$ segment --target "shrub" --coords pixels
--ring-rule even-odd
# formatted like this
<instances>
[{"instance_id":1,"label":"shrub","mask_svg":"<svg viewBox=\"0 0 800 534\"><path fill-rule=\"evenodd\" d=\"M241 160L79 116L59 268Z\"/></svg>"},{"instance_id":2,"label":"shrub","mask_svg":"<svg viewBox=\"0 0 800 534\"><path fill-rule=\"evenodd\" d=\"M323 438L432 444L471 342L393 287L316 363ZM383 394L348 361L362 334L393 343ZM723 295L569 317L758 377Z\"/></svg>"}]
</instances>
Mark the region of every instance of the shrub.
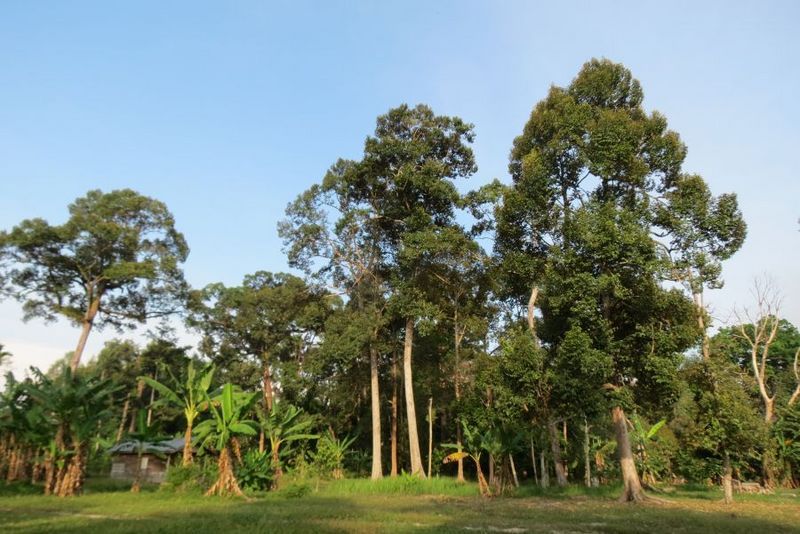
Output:
<instances>
[{"instance_id":1,"label":"shrub","mask_svg":"<svg viewBox=\"0 0 800 534\"><path fill-rule=\"evenodd\" d=\"M216 479L218 474L216 464L213 458L206 457L198 460L188 466L176 465L172 466L168 469L165 482L161 484L161 489L166 491L183 492L205 492Z\"/></svg>"},{"instance_id":2,"label":"shrub","mask_svg":"<svg viewBox=\"0 0 800 534\"><path fill-rule=\"evenodd\" d=\"M356 437L346 437L338 440L330 431L318 440L317 447L313 460L314 466L320 476L326 477L330 476L334 479L341 479L344 475L344 461L350 446Z\"/></svg>"},{"instance_id":3,"label":"shrub","mask_svg":"<svg viewBox=\"0 0 800 534\"><path fill-rule=\"evenodd\" d=\"M274 478L274 468L269 450L261 452L257 450L253 449L248 451L243 455L241 464L236 468L236 476L240 486L244 489L250 491L266 491L270 489Z\"/></svg>"},{"instance_id":4,"label":"shrub","mask_svg":"<svg viewBox=\"0 0 800 534\"><path fill-rule=\"evenodd\" d=\"M301 498L312 492L312 486L307 482L303 480L299 480L291 483L284 487L280 492L280 494L287 498Z\"/></svg>"}]
</instances>

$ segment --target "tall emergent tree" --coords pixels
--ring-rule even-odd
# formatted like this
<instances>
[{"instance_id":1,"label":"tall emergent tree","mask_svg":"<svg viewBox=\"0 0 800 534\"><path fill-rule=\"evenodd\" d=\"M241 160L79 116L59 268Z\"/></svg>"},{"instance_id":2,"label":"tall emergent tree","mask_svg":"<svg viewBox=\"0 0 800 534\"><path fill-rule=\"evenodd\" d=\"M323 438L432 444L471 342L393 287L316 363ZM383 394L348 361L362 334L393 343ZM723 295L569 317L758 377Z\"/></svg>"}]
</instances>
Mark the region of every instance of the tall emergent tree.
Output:
<instances>
[{"instance_id":1,"label":"tall emergent tree","mask_svg":"<svg viewBox=\"0 0 800 534\"><path fill-rule=\"evenodd\" d=\"M535 107L522 134L514 142L510 165L513 182L497 211L497 251L502 264L510 297L530 307L530 322L553 361L567 357L561 348L568 339L581 339L578 345L593 351L596 368L606 372L587 374L588 385L606 391L612 413L624 483L623 500L642 500L644 496L628 438L625 410L641 406L664 410L676 396L676 373L684 352L702 337L698 323L704 312L678 290L666 290L664 282L689 282L694 294L705 284L718 284L719 262L738 249L745 232L734 194L714 199L700 178L685 174L681 168L687 151L678 134L667 129L667 120L657 112L646 113L642 107L643 91L626 67L604 59L587 62L568 88L552 87L547 97ZM542 315L538 323L533 315L536 306Z\"/></svg>"},{"instance_id":2,"label":"tall emergent tree","mask_svg":"<svg viewBox=\"0 0 800 534\"><path fill-rule=\"evenodd\" d=\"M372 438L372 462L371 479L382 478L381 431L378 338L385 321L387 290L379 234L371 230L369 208L363 206L348 193L346 176L354 170L355 162L339 161L329 170L321 184L312 186L287 207L287 219L280 223L279 232L286 245L290 265L302 269L316 279L348 297L348 324L357 324L361 327L354 331L347 344L356 343L355 352L369 353Z\"/></svg>"},{"instance_id":3,"label":"tall emergent tree","mask_svg":"<svg viewBox=\"0 0 800 534\"><path fill-rule=\"evenodd\" d=\"M70 363L73 372L77 370L90 330L110 325L119 329L132 327L149 319L173 313L181 307L186 285L179 264L186 260L189 250L183 235L175 229L173 217L164 203L127 189L104 193L99 190L90 191L69 206L70 219L62 225L53 226L41 218L24 220L10 231L0 233L0 275L5 291L22 302L26 319L41 317L49 321L63 316L81 327L81 334Z\"/></svg>"},{"instance_id":4,"label":"tall emergent tree","mask_svg":"<svg viewBox=\"0 0 800 534\"><path fill-rule=\"evenodd\" d=\"M409 255L403 255L405 249L425 240L441 239L441 230L454 224L455 212L461 197L454 184L454 179L471 176L476 169L472 150L467 146L474 137L472 126L458 118L435 115L429 107L422 105L412 107L403 104L378 118L374 135L367 138L362 160L337 163L326 180L338 198L336 206L343 205L363 223L365 249L369 255L379 253L378 271L389 286L393 309L405 318L405 340L403 364L411 469L412 473L424 476L418 437L412 373L412 352L415 324L419 317L431 314L431 304L426 298L421 276L421 266ZM346 217L342 224L349 224Z\"/></svg>"}]
</instances>

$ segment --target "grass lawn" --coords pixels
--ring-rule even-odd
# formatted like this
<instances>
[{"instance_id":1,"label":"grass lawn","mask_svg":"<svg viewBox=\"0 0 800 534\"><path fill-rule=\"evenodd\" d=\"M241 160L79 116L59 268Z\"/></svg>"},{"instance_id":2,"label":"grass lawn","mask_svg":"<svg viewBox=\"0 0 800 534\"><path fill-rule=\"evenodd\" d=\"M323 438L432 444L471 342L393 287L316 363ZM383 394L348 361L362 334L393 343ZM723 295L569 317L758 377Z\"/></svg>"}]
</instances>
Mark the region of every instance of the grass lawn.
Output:
<instances>
[{"instance_id":1,"label":"grass lawn","mask_svg":"<svg viewBox=\"0 0 800 534\"><path fill-rule=\"evenodd\" d=\"M292 485L281 491L248 500L207 498L197 495L182 495L149 489L135 496L104 481L90 481L85 496L68 499L51 498L32 493L39 489L28 487L0 487L0 532L74 532L103 534L110 532L218 532L228 534L240 532L417 532L540 532L563 533L616 532L712 532L760 534L771 532L800 532L800 497L796 491L767 496L737 496L738 502L728 508L719 502L721 494L713 490L680 490L665 496L663 503L640 505L617 504L614 499L615 489L604 489L587 492L578 488L543 493L533 488L522 488L514 497L481 499L474 485L458 485L447 479L419 482L400 479L373 484L365 480L350 480L324 484Z\"/></svg>"}]
</instances>

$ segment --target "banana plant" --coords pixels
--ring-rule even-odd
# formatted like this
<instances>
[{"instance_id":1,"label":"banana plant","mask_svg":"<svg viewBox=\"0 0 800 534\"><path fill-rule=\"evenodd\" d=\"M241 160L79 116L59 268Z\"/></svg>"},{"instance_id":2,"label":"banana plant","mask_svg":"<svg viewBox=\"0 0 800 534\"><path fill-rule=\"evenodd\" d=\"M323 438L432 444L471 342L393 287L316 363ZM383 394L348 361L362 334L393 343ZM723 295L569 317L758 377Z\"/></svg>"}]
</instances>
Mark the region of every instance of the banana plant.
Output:
<instances>
[{"instance_id":1,"label":"banana plant","mask_svg":"<svg viewBox=\"0 0 800 534\"><path fill-rule=\"evenodd\" d=\"M134 493L139 493L141 488L142 470L142 459L148 445L168 438L168 436L164 436L157 432L155 428L147 425L147 419L146 410L141 409L137 412L136 423L136 430L128 435L128 439L132 441L135 447L137 455L137 463L136 474L130 491Z\"/></svg>"},{"instance_id":2,"label":"banana plant","mask_svg":"<svg viewBox=\"0 0 800 534\"><path fill-rule=\"evenodd\" d=\"M195 427L196 441L202 449L213 449L219 453L218 464L219 474L217 480L211 487L205 495L243 495L234 474L230 449L237 447L236 435L252 436L257 434L257 422L245 418L246 413L252 408L256 397L255 393L249 394L234 390L233 384L227 383L222 388L220 394L212 398L206 392L205 399L211 418L203 421Z\"/></svg>"},{"instance_id":3,"label":"banana plant","mask_svg":"<svg viewBox=\"0 0 800 534\"><path fill-rule=\"evenodd\" d=\"M194 368L194 364L190 361L188 365L185 382L176 379L167 367L171 380L174 384L172 388L147 376L141 376L137 378L158 392L160 397L153 406L161 406L169 404L182 408L186 422L185 439L182 463L185 467L193 462L192 447L193 427L195 421L199 415L211 384L215 369L214 365L209 365L198 371Z\"/></svg>"},{"instance_id":4,"label":"banana plant","mask_svg":"<svg viewBox=\"0 0 800 534\"><path fill-rule=\"evenodd\" d=\"M655 441L657 433L666 423L666 419L662 419L648 428L643 421L637 414L631 418L630 423L632 430L632 436L642 469L642 477L647 483L651 484L655 483L655 476L651 465L650 464L647 449L649 443Z\"/></svg>"},{"instance_id":5,"label":"banana plant","mask_svg":"<svg viewBox=\"0 0 800 534\"><path fill-rule=\"evenodd\" d=\"M327 433L320 438L317 448L317 459L322 461L329 470L333 479L340 479L344 477L343 465L345 457L350 447L357 438L357 436L346 436L342 438L336 438L332 430L329 429Z\"/></svg>"},{"instance_id":6,"label":"banana plant","mask_svg":"<svg viewBox=\"0 0 800 534\"><path fill-rule=\"evenodd\" d=\"M317 434L308 433L314 421L300 409L290 404L276 402L268 416L261 418L261 426L270 443L272 458L275 469L275 475L273 481L273 488L278 487L283 471L281 461L281 448L284 444L302 440L312 440L320 438Z\"/></svg>"},{"instance_id":7,"label":"banana plant","mask_svg":"<svg viewBox=\"0 0 800 534\"><path fill-rule=\"evenodd\" d=\"M114 393L119 389L108 380L103 380L78 373L73 374L66 364L55 378L50 378L39 370L32 368L36 383L30 383L27 390L30 396L40 405L53 426L51 428L55 436L55 446L59 452L52 458L66 461L59 468L53 478L45 485L45 494L54 493L59 496L71 496L81 492L87 463L88 445L97 430L98 422L103 421L110 413L110 402Z\"/></svg>"},{"instance_id":8,"label":"banana plant","mask_svg":"<svg viewBox=\"0 0 800 534\"><path fill-rule=\"evenodd\" d=\"M486 432L470 429L466 422L462 422L463 434L463 445L449 443L443 444L444 447L457 449L457 451L446 456L443 460L444 464L468 458L472 459L476 467L479 490L482 497L492 497L491 490L482 471L481 464L481 460L482 452L488 448L493 438Z\"/></svg>"}]
</instances>

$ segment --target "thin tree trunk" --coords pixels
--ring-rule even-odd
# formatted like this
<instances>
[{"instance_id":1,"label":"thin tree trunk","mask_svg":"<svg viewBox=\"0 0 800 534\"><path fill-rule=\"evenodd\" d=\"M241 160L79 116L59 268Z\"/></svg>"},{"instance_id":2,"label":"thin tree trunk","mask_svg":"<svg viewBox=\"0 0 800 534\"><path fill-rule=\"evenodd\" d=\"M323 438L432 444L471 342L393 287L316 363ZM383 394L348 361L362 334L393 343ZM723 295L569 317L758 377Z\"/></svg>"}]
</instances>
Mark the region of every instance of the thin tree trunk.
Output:
<instances>
[{"instance_id":1,"label":"thin tree trunk","mask_svg":"<svg viewBox=\"0 0 800 534\"><path fill-rule=\"evenodd\" d=\"M545 453L543 449L539 454L540 460L540 484L542 488L549 488L549 473L545 457Z\"/></svg>"},{"instance_id":2,"label":"thin tree trunk","mask_svg":"<svg viewBox=\"0 0 800 534\"><path fill-rule=\"evenodd\" d=\"M701 289L701 292L697 292L693 294L693 298L698 326L702 334L702 340L701 349L704 362L710 360L710 346L707 328L705 321L705 308L703 300L703 294Z\"/></svg>"},{"instance_id":3,"label":"thin tree trunk","mask_svg":"<svg viewBox=\"0 0 800 534\"><path fill-rule=\"evenodd\" d=\"M513 456L512 454L509 454L509 459L513 480L515 487L519 487L519 482L515 465L514 461Z\"/></svg>"},{"instance_id":4,"label":"thin tree trunk","mask_svg":"<svg viewBox=\"0 0 800 534\"><path fill-rule=\"evenodd\" d=\"M533 335L538 347L538 341L536 341L535 309L536 302L538 297L539 289L537 286L533 286L531 292L529 300L527 314L527 318L529 330Z\"/></svg>"},{"instance_id":5,"label":"thin tree trunk","mask_svg":"<svg viewBox=\"0 0 800 534\"><path fill-rule=\"evenodd\" d=\"M558 486L562 487L567 485L567 479L565 467L562 460L562 454L559 434L554 420L549 418L547 425L550 441L557 482Z\"/></svg>"},{"instance_id":6,"label":"thin tree trunk","mask_svg":"<svg viewBox=\"0 0 800 534\"><path fill-rule=\"evenodd\" d=\"M584 481L586 487L591 487L591 476L590 453L590 443L589 426L585 416L584 417L584 440L583 444L584 460Z\"/></svg>"},{"instance_id":7,"label":"thin tree trunk","mask_svg":"<svg viewBox=\"0 0 800 534\"><path fill-rule=\"evenodd\" d=\"M131 493L139 493L141 488L141 478L142 470L141 466L142 460L142 452L143 444L139 443L137 450L137 463L136 474L133 481L131 488Z\"/></svg>"},{"instance_id":8,"label":"thin tree trunk","mask_svg":"<svg viewBox=\"0 0 800 534\"><path fill-rule=\"evenodd\" d=\"M267 411L267 416L272 410L274 397L269 359L269 353L265 351L262 355L262 384L264 405Z\"/></svg>"},{"instance_id":9,"label":"thin tree trunk","mask_svg":"<svg viewBox=\"0 0 800 534\"><path fill-rule=\"evenodd\" d=\"M479 487L480 492L482 497L487 497L491 496L490 489L482 470L480 463L479 458L472 457L476 466L476 471Z\"/></svg>"},{"instance_id":10,"label":"thin tree trunk","mask_svg":"<svg viewBox=\"0 0 800 534\"><path fill-rule=\"evenodd\" d=\"M623 502L640 502L646 499L636 468L634 459L628 434L627 423L624 411L619 405L612 409L612 419L614 426L618 454L624 486L623 493L619 499Z\"/></svg>"},{"instance_id":11,"label":"thin tree trunk","mask_svg":"<svg viewBox=\"0 0 800 534\"><path fill-rule=\"evenodd\" d=\"M133 410L130 414L130 421L128 429L129 433L132 433L136 431L137 416L139 409ZM137 406L141 409L141 399L143 395L145 385L143 381L139 381L137 387L136 394Z\"/></svg>"},{"instance_id":12,"label":"thin tree trunk","mask_svg":"<svg viewBox=\"0 0 800 534\"><path fill-rule=\"evenodd\" d=\"M532 435L530 438L530 449L532 465L532 469L534 481L538 483L539 482L539 478L537 470L537 463L534 442Z\"/></svg>"},{"instance_id":13,"label":"thin tree trunk","mask_svg":"<svg viewBox=\"0 0 800 534\"><path fill-rule=\"evenodd\" d=\"M90 303L83 320L81 334L75 350L73 353L70 363L70 367L73 374L77 371L83 353L95 318L99 310L100 300L99 296L92 299L90 299Z\"/></svg>"},{"instance_id":14,"label":"thin tree trunk","mask_svg":"<svg viewBox=\"0 0 800 534\"><path fill-rule=\"evenodd\" d=\"M184 467L192 464L193 460L192 445L193 421L187 421L187 426L184 437L185 441L183 451L182 464Z\"/></svg>"},{"instance_id":15,"label":"thin tree trunk","mask_svg":"<svg viewBox=\"0 0 800 534\"><path fill-rule=\"evenodd\" d=\"M115 441L118 443L121 440L124 430L125 423L127 419L130 405L130 393L128 393L124 404L119 426L117 432Z\"/></svg>"},{"instance_id":16,"label":"thin tree trunk","mask_svg":"<svg viewBox=\"0 0 800 534\"><path fill-rule=\"evenodd\" d=\"M795 358L794 356L793 370L797 384L796 388L788 401L787 406L789 407L793 406L796 401L800 398L800 346L796 351Z\"/></svg>"},{"instance_id":17,"label":"thin tree trunk","mask_svg":"<svg viewBox=\"0 0 800 534\"><path fill-rule=\"evenodd\" d=\"M724 500L725 504L730 504L733 502L732 479L732 471L730 459L728 452L726 451L724 455L724 470L722 480L724 495Z\"/></svg>"},{"instance_id":18,"label":"thin tree trunk","mask_svg":"<svg viewBox=\"0 0 800 534\"><path fill-rule=\"evenodd\" d=\"M392 359L392 390L391 413L391 468L390 475L395 478L398 473L398 379L397 356L395 352Z\"/></svg>"},{"instance_id":19,"label":"thin tree trunk","mask_svg":"<svg viewBox=\"0 0 800 534\"><path fill-rule=\"evenodd\" d=\"M429 431L428 450L428 468L427 473L428 477L432 477L432 462L433 428L433 409L432 404L433 400L432 397L429 397L428 410Z\"/></svg>"},{"instance_id":20,"label":"thin tree trunk","mask_svg":"<svg viewBox=\"0 0 800 534\"><path fill-rule=\"evenodd\" d=\"M406 319L403 367L404 387L405 391L410 460L412 474L425 478L425 474L421 458L413 389L412 364L412 359L414 328L414 319L410 317Z\"/></svg>"},{"instance_id":21,"label":"thin tree trunk","mask_svg":"<svg viewBox=\"0 0 800 534\"><path fill-rule=\"evenodd\" d=\"M371 386L372 450L372 467L371 478L374 480L382 478L381 437L380 400L378 366L378 356L377 349L370 347L370 364Z\"/></svg>"},{"instance_id":22,"label":"thin tree trunk","mask_svg":"<svg viewBox=\"0 0 800 534\"><path fill-rule=\"evenodd\" d=\"M153 408L153 404L155 400L155 394L156 390L153 388L151 388L150 399L148 407L146 424L149 429L152 421ZM154 371L153 376L153 380L156 381L158 377L157 371Z\"/></svg>"},{"instance_id":23,"label":"thin tree trunk","mask_svg":"<svg viewBox=\"0 0 800 534\"><path fill-rule=\"evenodd\" d=\"M456 307L454 314L454 355L455 359L454 368L454 388L456 403L458 405L461 396L460 385L460 348L464 334L464 330L460 326L458 319L458 311ZM456 418L456 443L458 452L462 451L463 446L462 441L462 431L460 418ZM464 473L464 462L463 458L459 458L457 462L457 482L465 482Z\"/></svg>"}]
</instances>

